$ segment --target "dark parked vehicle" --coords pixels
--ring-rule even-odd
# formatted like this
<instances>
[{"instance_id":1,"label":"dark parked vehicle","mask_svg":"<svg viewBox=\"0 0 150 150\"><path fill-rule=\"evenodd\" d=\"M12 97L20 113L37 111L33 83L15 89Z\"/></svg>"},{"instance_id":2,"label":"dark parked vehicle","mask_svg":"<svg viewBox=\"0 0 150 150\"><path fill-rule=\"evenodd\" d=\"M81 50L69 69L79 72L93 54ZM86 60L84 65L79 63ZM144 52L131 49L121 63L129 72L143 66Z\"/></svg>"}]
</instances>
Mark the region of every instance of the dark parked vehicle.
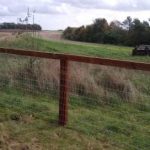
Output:
<instances>
[{"instance_id":1,"label":"dark parked vehicle","mask_svg":"<svg viewBox=\"0 0 150 150\"><path fill-rule=\"evenodd\" d=\"M150 57L150 45L140 45L138 46L137 46L133 49L132 54L133 56L138 55L149 55Z\"/></svg>"}]
</instances>

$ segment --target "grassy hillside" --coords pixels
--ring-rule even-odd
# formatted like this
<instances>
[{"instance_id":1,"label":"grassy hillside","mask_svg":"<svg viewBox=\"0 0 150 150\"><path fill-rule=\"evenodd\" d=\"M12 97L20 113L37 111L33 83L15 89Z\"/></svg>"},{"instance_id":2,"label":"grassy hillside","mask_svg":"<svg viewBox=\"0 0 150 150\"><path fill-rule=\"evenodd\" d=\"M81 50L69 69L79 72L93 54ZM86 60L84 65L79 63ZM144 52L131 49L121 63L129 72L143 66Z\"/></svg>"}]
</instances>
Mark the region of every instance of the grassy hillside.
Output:
<instances>
[{"instance_id":1,"label":"grassy hillside","mask_svg":"<svg viewBox=\"0 0 150 150\"><path fill-rule=\"evenodd\" d=\"M6 40L0 41L0 47L5 47L20 48L33 49L43 51L53 52L60 53L65 53L81 55L85 55L101 57L118 59L125 60L129 60L146 62L150 62L150 57L148 56L132 56L132 47L119 46L102 44L83 43L79 42L75 42L57 41L52 41L40 39L34 39L29 36L23 36L21 39L20 37L14 40Z\"/></svg>"},{"instance_id":2,"label":"grassy hillside","mask_svg":"<svg viewBox=\"0 0 150 150\"><path fill-rule=\"evenodd\" d=\"M127 104L118 105L110 106L105 105L103 106L95 106L95 107L84 105L84 101L82 106L78 101L74 99L70 102L69 117L69 123L65 128L57 126L58 108L58 100L53 99L49 97L41 95L42 96L37 96L27 95L20 91L10 90L1 91L0 104L0 146L3 150L7 150L8 146L12 150L20 150L25 149L38 150L68 150L72 149L76 150L80 149L87 150L100 150L98 149L107 150L135 150L139 149L144 150L149 150L149 142L150 138L149 135L150 131L149 124L149 109L146 105L142 107L138 105L134 106Z\"/></svg>"},{"instance_id":3,"label":"grassy hillside","mask_svg":"<svg viewBox=\"0 0 150 150\"><path fill-rule=\"evenodd\" d=\"M55 94L58 92L59 76L59 63L57 62L48 60L32 59L24 57L8 56L1 54L0 59L0 144L0 149L5 150L81 150L149 150L150 148L150 90L150 79L149 72L134 71L130 71L113 68L98 66L93 66L77 63L71 63L72 67L70 70L70 90L72 90L69 94L69 121L66 127L62 127L58 126L58 103L59 97ZM118 46L97 44L77 43L68 43L47 41L40 39L33 39L27 36L17 39L0 41L0 46L2 47L21 48L63 53L69 53L112 58L150 62L150 57L132 57L131 52L132 48ZM53 87L57 92L53 91Z\"/></svg>"}]
</instances>

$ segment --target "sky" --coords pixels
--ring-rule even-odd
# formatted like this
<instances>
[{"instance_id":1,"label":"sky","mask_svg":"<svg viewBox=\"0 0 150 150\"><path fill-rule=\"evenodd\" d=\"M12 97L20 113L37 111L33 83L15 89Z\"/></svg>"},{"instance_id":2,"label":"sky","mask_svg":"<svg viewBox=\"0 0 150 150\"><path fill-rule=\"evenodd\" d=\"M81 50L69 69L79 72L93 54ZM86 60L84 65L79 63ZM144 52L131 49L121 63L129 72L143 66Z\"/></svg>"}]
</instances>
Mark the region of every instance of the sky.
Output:
<instances>
[{"instance_id":1,"label":"sky","mask_svg":"<svg viewBox=\"0 0 150 150\"><path fill-rule=\"evenodd\" d=\"M28 8L29 8L31 13L35 10L35 23L37 23L41 25L44 30L53 30L64 29L69 26L76 27L83 25L91 24L96 18L106 18L109 22L115 20L124 21L127 16L131 16L133 18L138 18L141 20L148 20L149 17L150 19L150 0L0 0L0 23L3 22L17 22L17 18L25 18L27 13ZM32 17L30 17L29 22L32 23Z\"/></svg>"}]
</instances>

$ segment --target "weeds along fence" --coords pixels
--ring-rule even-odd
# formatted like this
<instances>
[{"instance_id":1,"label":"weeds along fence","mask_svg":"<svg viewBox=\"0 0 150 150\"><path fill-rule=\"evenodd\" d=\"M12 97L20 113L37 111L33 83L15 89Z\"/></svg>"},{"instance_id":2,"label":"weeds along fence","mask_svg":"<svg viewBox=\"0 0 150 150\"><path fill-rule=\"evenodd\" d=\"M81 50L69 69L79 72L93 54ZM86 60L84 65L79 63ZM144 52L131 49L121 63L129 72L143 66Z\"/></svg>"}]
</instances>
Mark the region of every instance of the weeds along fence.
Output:
<instances>
[{"instance_id":1,"label":"weeds along fence","mask_svg":"<svg viewBox=\"0 0 150 150\"><path fill-rule=\"evenodd\" d=\"M10 49L0 48L0 86L1 90L6 88L18 89L22 91L27 92L34 94L39 94L39 93L52 96L56 99L59 99L59 124L63 126L67 124L68 117L68 105L72 104L69 108L72 109L77 105L77 106L96 107L100 105L108 106L122 103L139 104L145 108L146 103L149 107L150 89L150 78L149 74L150 68L150 64L146 63L142 63L116 60L100 58L93 57L79 56L63 54L45 53L46 52L29 51L14 49ZM81 113L79 107L78 111ZM81 119L83 121L87 120ZM78 119L75 121L78 122Z\"/></svg>"}]
</instances>

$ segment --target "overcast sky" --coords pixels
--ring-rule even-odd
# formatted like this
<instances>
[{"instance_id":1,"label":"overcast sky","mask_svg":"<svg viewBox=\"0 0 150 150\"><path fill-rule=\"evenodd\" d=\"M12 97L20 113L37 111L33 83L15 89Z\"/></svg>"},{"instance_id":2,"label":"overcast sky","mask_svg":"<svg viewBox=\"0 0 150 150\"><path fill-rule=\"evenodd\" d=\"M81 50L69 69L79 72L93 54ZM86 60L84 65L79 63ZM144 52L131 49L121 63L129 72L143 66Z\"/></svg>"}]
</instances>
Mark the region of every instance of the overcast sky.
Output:
<instances>
[{"instance_id":1,"label":"overcast sky","mask_svg":"<svg viewBox=\"0 0 150 150\"><path fill-rule=\"evenodd\" d=\"M35 22L40 24L43 28L44 29L48 29L52 30L57 29L63 29L67 27L68 26L77 26L91 24L95 18L105 18L109 21L116 20L122 21L128 16L130 16L134 18L138 18L142 20L148 20L149 17L150 19L150 0L0 0L0 22L17 22L17 18L25 18L28 7L30 8L30 11L36 10L35 17ZM32 22L32 20L30 17L30 22Z\"/></svg>"}]
</instances>

